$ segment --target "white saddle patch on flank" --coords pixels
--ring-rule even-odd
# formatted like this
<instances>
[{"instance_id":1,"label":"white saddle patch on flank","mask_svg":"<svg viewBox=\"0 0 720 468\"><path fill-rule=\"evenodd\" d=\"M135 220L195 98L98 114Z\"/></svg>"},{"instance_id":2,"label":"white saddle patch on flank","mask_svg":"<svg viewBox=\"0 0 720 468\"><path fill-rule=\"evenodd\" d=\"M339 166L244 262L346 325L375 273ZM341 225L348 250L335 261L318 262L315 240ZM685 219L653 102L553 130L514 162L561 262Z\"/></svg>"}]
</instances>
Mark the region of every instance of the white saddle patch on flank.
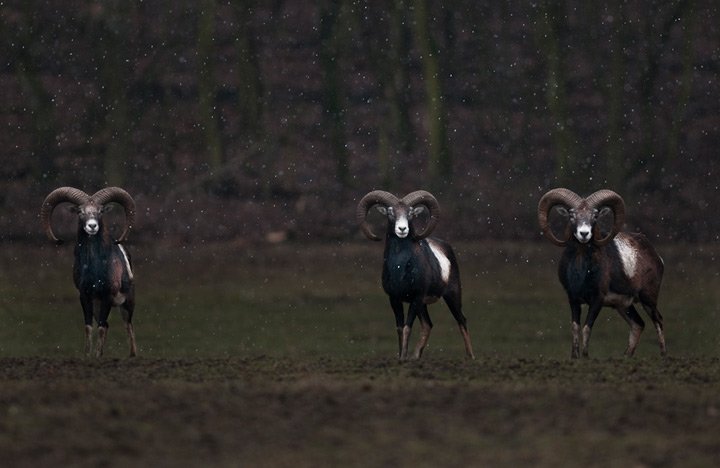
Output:
<instances>
[{"instance_id":1,"label":"white saddle patch on flank","mask_svg":"<svg viewBox=\"0 0 720 468\"><path fill-rule=\"evenodd\" d=\"M623 267L623 269L628 278L633 278L636 270L637 258L637 252L634 246L621 236L617 236L614 240L615 245L618 250Z\"/></svg>"},{"instance_id":2,"label":"white saddle patch on flank","mask_svg":"<svg viewBox=\"0 0 720 468\"><path fill-rule=\"evenodd\" d=\"M130 280L133 280L134 277L133 274L127 254L124 248L121 244L117 244L123 256L123 259L125 263L128 273Z\"/></svg>"},{"instance_id":3,"label":"white saddle patch on flank","mask_svg":"<svg viewBox=\"0 0 720 468\"><path fill-rule=\"evenodd\" d=\"M428 244L439 263L441 271L441 276L444 283L447 283L449 280L451 262L447 257L442 251L440 247L430 240L428 240Z\"/></svg>"}]
</instances>

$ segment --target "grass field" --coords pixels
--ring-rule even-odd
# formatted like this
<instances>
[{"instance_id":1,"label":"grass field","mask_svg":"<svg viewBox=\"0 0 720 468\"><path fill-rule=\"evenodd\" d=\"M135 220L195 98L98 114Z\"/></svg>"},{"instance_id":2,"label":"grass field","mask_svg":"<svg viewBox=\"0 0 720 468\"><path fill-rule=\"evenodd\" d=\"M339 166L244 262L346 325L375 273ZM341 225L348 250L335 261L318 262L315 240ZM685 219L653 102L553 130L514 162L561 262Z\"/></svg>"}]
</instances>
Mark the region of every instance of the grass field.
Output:
<instances>
[{"instance_id":1,"label":"grass field","mask_svg":"<svg viewBox=\"0 0 720 468\"><path fill-rule=\"evenodd\" d=\"M435 327L422 362L397 363L394 319L379 284L382 245L358 243L324 245L291 243L278 245L131 246L139 289L135 323L140 357L130 360L119 315L113 313L106 356L101 360L82 358L82 314L71 280L72 248L4 245L0 253L0 456L13 466L103 465L324 466L519 466L717 466L720 462L719 272L715 261L720 249L715 246L660 246L667 268L659 306L665 317L669 356L661 360L652 327L647 328L634 359L622 359L627 337L627 326L613 310L604 309L595 326L588 360L570 361L569 311L555 273L558 250L547 243L475 243L457 245L464 288L464 303L477 359L466 362L458 331L443 303L429 308Z\"/></svg>"}]
</instances>

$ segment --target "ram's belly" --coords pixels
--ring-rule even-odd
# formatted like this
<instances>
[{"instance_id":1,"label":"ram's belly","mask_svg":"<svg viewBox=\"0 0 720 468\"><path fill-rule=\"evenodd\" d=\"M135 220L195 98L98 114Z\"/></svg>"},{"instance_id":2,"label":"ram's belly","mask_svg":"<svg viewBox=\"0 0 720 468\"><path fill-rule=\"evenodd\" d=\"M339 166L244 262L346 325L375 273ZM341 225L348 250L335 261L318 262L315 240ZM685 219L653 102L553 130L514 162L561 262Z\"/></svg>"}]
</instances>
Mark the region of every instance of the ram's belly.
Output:
<instances>
[{"instance_id":1,"label":"ram's belly","mask_svg":"<svg viewBox=\"0 0 720 468\"><path fill-rule=\"evenodd\" d=\"M427 304L432 304L436 302L440 299L440 297L434 296L426 296L424 299L424 303Z\"/></svg>"},{"instance_id":2,"label":"ram's belly","mask_svg":"<svg viewBox=\"0 0 720 468\"><path fill-rule=\"evenodd\" d=\"M113 295L112 299L114 307L115 306L119 306L125 303L126 299L126 295L122 293L118 293Z\"/></svg>"},{"instance_id":3,"label":"ram's belly","mask_svg":"<svg viewBox=\"0 0 720 468\"><path fill-rule=\"evenodd\" d=\"M443 292L432 288L428 279L423 277L421 273L409 266L402 266L390 267L386 272L383 281L383 286L387 294L400 299L406 302L414 301L421 297L426 304L431 304L437 301Z\"/></svg>"},{"instance_id":4,"label":"ram's belly","mask_svg":"<svg viewBox=\"0 0 720 468\"><path fill-rule=\"evenodd\" d=\"M608 292L604 298L603 306L606 306L618 308L626 308L630 306L635 301L634 297L629 295L612 292Z\"/></svg>"}]
</instances>

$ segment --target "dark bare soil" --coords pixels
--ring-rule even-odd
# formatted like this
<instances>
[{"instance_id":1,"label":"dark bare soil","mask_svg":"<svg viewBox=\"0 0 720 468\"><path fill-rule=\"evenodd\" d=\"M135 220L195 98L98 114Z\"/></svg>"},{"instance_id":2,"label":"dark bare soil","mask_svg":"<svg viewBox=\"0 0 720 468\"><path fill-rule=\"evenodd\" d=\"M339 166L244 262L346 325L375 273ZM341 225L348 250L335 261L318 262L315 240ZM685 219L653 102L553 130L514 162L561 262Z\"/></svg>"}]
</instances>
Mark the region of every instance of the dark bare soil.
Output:
<instances>
[{"instance_id":1,"label":"dark bare soil","mask_svg":"<svg viewBox=\"0 0 720 468\"><path fill-rule=\"evenodd\" d=\"M0 455L4 466L549 466L720 466L720 363L719 359L553 360L549 359L481 358L476 361L429 359L421 362L399 363L393 359L282 359L261 356L249 358L205 359L94 359L0 358Z\"/></svg>"}]
</instances>

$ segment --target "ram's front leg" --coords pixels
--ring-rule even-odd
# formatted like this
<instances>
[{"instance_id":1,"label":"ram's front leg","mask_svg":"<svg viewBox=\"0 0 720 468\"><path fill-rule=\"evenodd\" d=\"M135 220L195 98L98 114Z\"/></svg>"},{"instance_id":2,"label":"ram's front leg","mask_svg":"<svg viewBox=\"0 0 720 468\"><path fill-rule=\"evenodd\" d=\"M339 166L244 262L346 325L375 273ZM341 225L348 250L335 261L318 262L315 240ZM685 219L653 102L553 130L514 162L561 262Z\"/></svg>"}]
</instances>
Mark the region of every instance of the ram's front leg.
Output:
<instances>
[{"instance_id":1,"label":"ram's front leg","mask_svg":"<svg viewBox=\"0 0 720 468\"><path fill-rule=\"evenodd\" d=\"M403 341L405 320L403 304L401 300L390 299L390 303L394 313L396 323L396 327L398 339L398 358L403 360Z\"/></svg>"},{"instance_id":2,"label":"ram's front leg","mask_svg":"<svg viewBox=\"0 0 720 468\"><path fill-rule=\"evenodd\" d=\"M89 357L91 355L92 347L92 336L93 328L92 324L86 324L84 328L85 336L85 346L84 351L85 355Z\"/></svg>"},{"instance_id":3,"label":"ram's front leg","mask_svg":"<svg viewBox=\"0 0 720 468\"><path fill-rule=\"evenodd\" d=\"M92 342L93 320L93 303L92 299L82 294L80 297L81 306L83 310L84 320L85 326L84 330L85 334L85 346L84 351L86 356L90 356L92 349Z\"/></svg>"},{"instance_id":4,"label":"ram's front leg","mask_svg":"<svg viewBox=\"0 0 720 468\"><path fill-rule=\"evenodd\" d=\"M417 343L414 353L413 358L416 359L420 359L424 350L427 345L433 325L427 310L427 305L423 303L420 309L417 314L418 318L419 318L422 329L420 338Z\"/></svg>"},{"instance_id":5,"label":"ram's front leg","mask_svg":"<svg viewBox=\"0 0 720 468\"><path fill-rule=\"evenodd\" d=\"M400 360L407 360L408 356L408 351L409 341L411 334L412 327L415 319L418 313L418 306L417 300L410 303L407 318L404 325L403 329L401 351ZM419 304L424 305L422 302Z\"/></svg>"},{"instance_id":6,"label":"ram's front leg","mask_svg":"<svg viewBox=\"0 0 720 468\"><path fill-rule=\"evenodd\" d=\"M582 356L586 358L589 356L589 342L593 325L602 307L602 303L600 300L596 300L596 301L589 305L588 313L585 324L582 330L582 335L583 339L582 346Z\"/></svg>"},{"instance_id":7,"label":"ram's front leg","mask_svg":"<svg viewBox=\"0 0 720 468\"><path fill-rule=\"evenodd\" d=\"M108 323L108 319L112 304L108 297L100 302L100 309L98 319L98 337L96 345L96 357L102 357L104 349L104 345L107 337Z\"/></svg>"},{"instance_id":8,"label":"ram's front leg","mask_svg":"<svg viewBox=\"0 0 720 468\"><path fill-rule=\"evenodd\" d=\"M570 300L571 314L571 323L572 341L571 358L578 358L580 354L580 328L581 306L579 302Z\"/></svg>"}]
</instances>

